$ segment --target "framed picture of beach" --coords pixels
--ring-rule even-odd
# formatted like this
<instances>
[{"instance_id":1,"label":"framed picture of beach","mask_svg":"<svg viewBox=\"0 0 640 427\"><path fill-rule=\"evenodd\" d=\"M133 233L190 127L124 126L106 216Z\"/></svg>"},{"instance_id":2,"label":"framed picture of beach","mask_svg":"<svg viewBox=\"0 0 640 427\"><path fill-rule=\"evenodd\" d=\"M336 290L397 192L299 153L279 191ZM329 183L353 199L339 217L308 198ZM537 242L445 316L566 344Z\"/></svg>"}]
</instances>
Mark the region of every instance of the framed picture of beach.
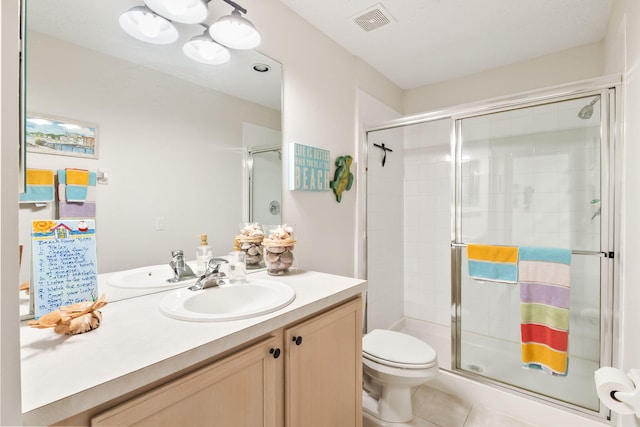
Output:
<instances>
[{"instance_id":1,"label":"framed picture of beach","mask_svg":"<svg viewBox=\"0 0 640 427\"><path fill-rule=\"evenodd\" d=\"M55 117L32 113L27 113L25 121L25 143L27 152L46 154L60 155L98 159L98 130L97 125L70 119Z\"/></svg>"}]
</instances>

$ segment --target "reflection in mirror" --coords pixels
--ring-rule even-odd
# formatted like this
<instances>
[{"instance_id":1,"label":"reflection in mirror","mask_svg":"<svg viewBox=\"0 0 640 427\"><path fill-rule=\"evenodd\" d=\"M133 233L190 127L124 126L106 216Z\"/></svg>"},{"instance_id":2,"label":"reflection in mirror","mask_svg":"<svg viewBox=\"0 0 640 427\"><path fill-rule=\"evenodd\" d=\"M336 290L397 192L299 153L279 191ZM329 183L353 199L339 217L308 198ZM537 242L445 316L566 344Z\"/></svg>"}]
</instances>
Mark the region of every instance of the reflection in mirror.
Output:
<instances>
[{"instance_id":1,"label":"reflection in mirror","mask_svg":"<svg viewBox=\"0 0 640 427\"><path fill-rule=\"evenodd\" d=\"M239 223L247 220L243 199L245 175L243 164L246 147L257 145L255 135L267 133L279 139L269 138L269 145L280 145L281 113L281 64L257 52L232 50L230 61L223 65L206 65L191 60L182 53L182 44L203 30L197 25L175 24L180 34L178 42L165 46L150 45L130 37L118 25L119 15L132 6L132 0L27 0L26 15L26 111L35 115L96 125L98 159L27 151L27 167L54 171L75 168L107 173L107 178L95 186L95 210L98 272L102 274L155 265L169 265L172 250L183 249L186 260L193 260L202 234L207 234L215 255L227 254L232 248ZM31 220L58 218L58 201L44 203L20 203L20 244L25 246L19 281L29 280ZM230 7L225 2L210 2L208 22L230 13ZM106 289L108 301L156 291ZM254 64L264 64L269 72L255 72Z\"/></svg>"},{"instance_id":2,"label":"reflection in mirror","mask_svg":"<svg viewBox=\"0 0 640 427\"><path fill-rule=\"evenodd\" d=\"M270 224L277 225L282 223L281 210L282 166L282 158L281 145L275 146L253 147L248 150L248 158L247 165L249 188L249 222L255 222L261 224Z\"/></svg>"}]
</instances>

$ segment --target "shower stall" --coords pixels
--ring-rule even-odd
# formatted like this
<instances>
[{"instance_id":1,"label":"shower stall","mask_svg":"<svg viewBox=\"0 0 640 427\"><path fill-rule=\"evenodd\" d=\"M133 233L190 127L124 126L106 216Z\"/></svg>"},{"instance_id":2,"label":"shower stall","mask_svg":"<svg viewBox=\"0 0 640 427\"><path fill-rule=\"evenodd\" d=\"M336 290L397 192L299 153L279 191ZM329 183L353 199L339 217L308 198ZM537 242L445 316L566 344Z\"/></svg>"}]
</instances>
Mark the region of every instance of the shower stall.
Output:
<instances>
[{"instance_id":1,"label":"shower stall","mask_svg":"<svg viewBox=\"0 0 640 427\"><path fill-rule=\"evenodd\" d=\"M615 179L614 162L616 83L600 81L478 105L471 105L399 120L367 131L366 222L368 298L367 329L396 328L419 337L435 347L441 368L470 379L595 416L608 417L608 411L600 406L593 380L594 370L612 363L613 334L612 313L615 282ZM470 279L467 268L466 245L471 244L565 248L571 250L568 363L567 376L557 376L524 367L521 358L520 285Z\"/></svg>"}]
</instances>

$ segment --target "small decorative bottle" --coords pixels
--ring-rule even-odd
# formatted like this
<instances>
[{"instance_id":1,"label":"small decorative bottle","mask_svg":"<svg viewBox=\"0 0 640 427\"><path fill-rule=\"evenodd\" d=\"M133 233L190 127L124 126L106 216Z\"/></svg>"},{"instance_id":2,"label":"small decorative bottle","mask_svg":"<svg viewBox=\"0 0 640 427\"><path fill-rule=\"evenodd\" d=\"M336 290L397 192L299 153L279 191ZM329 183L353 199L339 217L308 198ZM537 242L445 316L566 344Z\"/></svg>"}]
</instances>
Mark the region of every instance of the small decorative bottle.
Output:
<instances>
[{"instance_id":1,"label":"small decorative bottle","mask_svg":"<svg viewBox=\"0 0 640 427\"><path fill-rule=\"evenodd\" d=\"M205 273L209 261L213 256L212 248L208 245L207 238L208 240L207 234L202 234L201 239L200 246L197 247L196 252L196 275L200 276Z\"/></svg>"}]
</instances>

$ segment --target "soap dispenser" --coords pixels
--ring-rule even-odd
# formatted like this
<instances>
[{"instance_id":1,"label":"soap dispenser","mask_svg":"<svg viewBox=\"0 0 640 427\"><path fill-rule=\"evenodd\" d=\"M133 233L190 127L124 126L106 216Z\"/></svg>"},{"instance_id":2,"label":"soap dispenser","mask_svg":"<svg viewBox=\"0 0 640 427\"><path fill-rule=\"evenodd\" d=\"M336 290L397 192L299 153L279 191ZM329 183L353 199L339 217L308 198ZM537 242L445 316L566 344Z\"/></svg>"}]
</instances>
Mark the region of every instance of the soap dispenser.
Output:
<instances>
[{"instance_id":1,"label":"soap dispenser","mask_svg":"<svg viewBox=\"0 0 640 427\"><path fill-rule=\"evenodd\" d=\"M202 234L201 237L200 246L197 247L196 252L196 273L199 277L205 273L209 261L213 256L212 248L208 244L208 239L207 234Z\"/></svg>"}]
</instances>

